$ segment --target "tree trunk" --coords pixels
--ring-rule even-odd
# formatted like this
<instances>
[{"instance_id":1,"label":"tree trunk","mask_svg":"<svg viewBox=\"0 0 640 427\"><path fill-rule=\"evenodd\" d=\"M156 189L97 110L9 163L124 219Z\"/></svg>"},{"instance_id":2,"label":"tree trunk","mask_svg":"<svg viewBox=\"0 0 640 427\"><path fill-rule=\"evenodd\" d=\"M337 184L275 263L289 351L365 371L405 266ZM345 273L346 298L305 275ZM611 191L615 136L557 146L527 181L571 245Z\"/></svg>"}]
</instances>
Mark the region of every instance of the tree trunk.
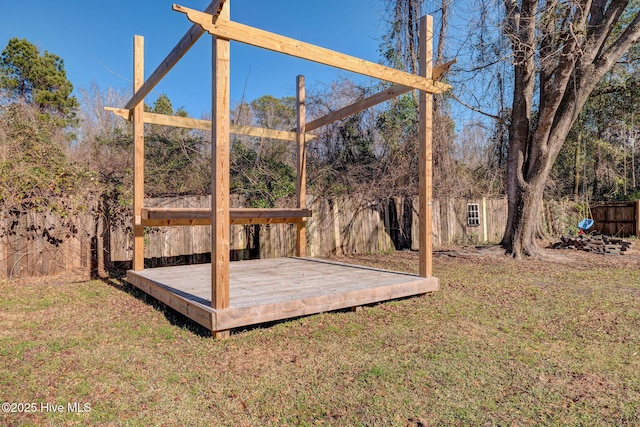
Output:
<instances>
[{"instance_id":1,"label":"tree trunk","mask_svg":"<svg viewBox=\"0 0 640 427\"><path fill-rule=\"evenodd\" d=\"M515 200L511 203L509 215L510 221L510 228L507 233L512 237L508 240L503 240L502 244L506 251L512 254L515 258L519 259L525 256L542 257L543 253L536 239L538 232L538 222L543 206L543 196L545 185L545 180L536 180L526 186L518 186Z\"/></svg>"},{"instance_id":2,"label":"tree trunk","mask_svg":"<svg viewBox=\"0 0 640 427\"><path fill-rule=\"evenodd\" d=\"M538 242L538 237L547 234L541 228L541 217L544 192L552 167L577 115L566 111L564 114L559 114L553 130L545 140L536 132L531 138L536 144L527 143L522 153L512 150L512 145L519 145L511 137L520 135L513 128L510 137L507 184L509 190L508 195L508 218L504 236L501 244L505 250L517 259L527 256L539 258L546 257Z\"/></svg>"},{"instance_id":3,"label":"tree trunk","mask_svg":"<svg viewBox=\"0 0 640 427\"><path fill-rule=\"evenodd\" d=\"M508 206L508 217L505 232L501 245L505 248L506 252L512 254L517 260L524 256L543 257L544 253L537 240L537 236L541 234L539 229L541 213L543 206L543 197L547 179L551 170L555 157L541 156L536 159L528 159L538 166L526 173L522 174L522 166L518 167L518 159L509 158L509 174L516 168L520 178L508 176L509 189Z\"/></svg>"},{"instance_id":4,"label":"tree trunk","mask_svg":"<svg viewBox=\"0 0 640 427\"><path fill-rule=\"evenodd\" d=\"M580 160L582 139L581 135L583 135L579 129L575 153L574 172L574 182L573 191L574 201L577 202L579 201L579 197L580 181L581 176L580 171Z\"/></svg>"}]
</instances>

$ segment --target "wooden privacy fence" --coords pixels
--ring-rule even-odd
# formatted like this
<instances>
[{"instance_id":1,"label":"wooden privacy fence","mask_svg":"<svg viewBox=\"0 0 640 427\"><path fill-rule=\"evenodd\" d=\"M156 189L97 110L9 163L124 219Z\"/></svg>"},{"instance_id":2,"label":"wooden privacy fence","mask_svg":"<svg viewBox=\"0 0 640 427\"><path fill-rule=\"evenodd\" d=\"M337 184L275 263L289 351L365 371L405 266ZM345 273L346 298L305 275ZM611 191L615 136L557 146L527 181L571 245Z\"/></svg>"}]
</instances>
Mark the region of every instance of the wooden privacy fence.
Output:
<instances>
[{"instance_id":1,"label":"wooden privacy fence","mask_svg":"<svg viewBox=\"0 0 640 427\"><path fill-rule=\"evenodd\" d=\"M128 265L132 258L132 233L127 221L113 219L93 213L79 214L71 218L61 218L51 213L31 212L15 218L3 217L0 229L0 278L55 274L72 271L84 277L115 265ZM358 253L383 252L395 249L418 250L418 230L417 199L396 197L382 201L366 201L349 198L327 199L307 196L307 206L314 212L307 224L307 255L312 257ZM506 199L479 199L434 200L432 234L434 247L441 247L453 244L498 243L504 230L507 212ZM145 261L149 266L205 262L210 262L211 234L208 226L145 228ZM296 224L233 225L231 235L231 260L266 258L294 255ZM210 198L206 196L186 196L188 197L148 199L148 205L158 207L210 207ZM551 234L562 235L567 207L563 203L547 203L544 215ZM232 199L232 206L242 206L241 200Z\"/></svg>"},{"instance_id":2,"label":"wooden privacy fence","mask_svg":"<svg viewBox=\"0 0 640 427\"><path fill-rule=\"evenodd\" d=\"M63 218L50 212L31 212L15 217L3 216L0 228L0 278L42 276L72 272L82 279L115 265L127 264L131 261L133 242L131 228L126 225L127 221L115 220L93 212ZM364 201L347 198L325 199L307 196L307 204L313 213L307 224L307 255L312 257L358 253L383 252L395 249L418 250L418 230L417 199L393 198L383 201ZM501 236L506 216L506 201L501 199L435 201L433 208L433 242L436 247L452 244L467 243L498 242ZM189 262L206 262L210 260L211 240L209 226L148 227L145 231L145 260L150 266ZM295 252L295 224L233 226L231 234L231 260L292 256ZM210 196L187 196L185 197L148 199L148 205L158 207L210 207ZM468 204L477 205L478 223L470 226L468 220ZM242 206L241 200L233 199L232 206Z\"/></svg>"},{"instance_id":3,"label":"wooden privacy fence","mask_svg":"<svg viewBox=\"0 0 640 427\"><path fill-rule=\"evenodd\" d=\"M346 198L338 199L323 199L307 196L307 205L314 213L307 223L307 255L312 257L358 253L383 252L395 249L405 249L418 250L418 228L417 199L395 197L384 201L365 201ZM504 230L506 217L506 199L501 199L457 200L435 201L433 208L433 242L435 246L465 243L499 242ZM268 258L295 255L295 224L272 224L232 226L231 239L231 259ZM174 257L197 255L209 253L211 246L209 226L180 227L147 228L145 235L145 259L152 264L156 261L163 263ZM132 238L131 233L116 227L110 230L111 237L109 244L111 261L128 261L132 259ZM186 207L197 208L210 206L210 199L206 195L188 197L151 199L146 204L156 207ZM469 205L476 214L474 224L469 222ZM242 202L232 199L232 206L239 206Z\"/></svg>"},{"instance_id":4,"label":"wooden privacy fence","mask_svg":"<svg viewBox=\"0 0 640 427\"><path fill-rule=\"evenodd\" d=\"M598 203L590 205L591 217L594 221L594 226L588 231L597 231L603 235L622 237L637 236L640 229L640 200L629 202L616 202Z\"/></svg>"},{"instance_id":5,"label":"wooden privacy fence","mask_svg":"<svg viewBox=\"0 0 640 427\"><path fill-rule=\"evenodd\" d=\"M4 212L0 217L0 278L52 275L60 273L71 273L82 278L89 278L92 271L98 269L98 251L102 243L95 237L102 234L102 223L92 214L81 214L65 217L49 212L32 212L13 214Z\"/></svg>"}]
</instances>

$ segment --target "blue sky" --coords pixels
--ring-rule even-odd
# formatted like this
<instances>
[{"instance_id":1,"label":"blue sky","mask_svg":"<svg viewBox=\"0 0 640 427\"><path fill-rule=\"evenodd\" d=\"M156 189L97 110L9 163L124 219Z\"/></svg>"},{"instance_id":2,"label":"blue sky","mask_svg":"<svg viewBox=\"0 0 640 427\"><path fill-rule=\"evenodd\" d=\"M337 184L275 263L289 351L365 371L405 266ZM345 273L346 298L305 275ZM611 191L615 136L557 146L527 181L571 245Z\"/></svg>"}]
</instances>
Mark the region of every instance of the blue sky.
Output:
<instances>
[{"instance_id":1,"label":"blue sky","mask_svg":"<svg viewBox=\"0 0 640 427\"><path fill-rule=\"evenodd\" d=\"M210 0L143 1L106 0L100 1L40 0L8 1L4 0L0 20L0 49L4 49L11 37L25 38L40 48L56 54L64 60L68 78L76 88L87 87L94 81L104 90L111 86L131 88L133 35L145 36L145 75L149 75L191 26L184 14L172 11L173 2L202 11ZM281 0L230 0L232 20L372 61L378 62L380 37L386 30L383 0L325 0L321 1ZM278 97L295 95L295 76L304 74L308 90L322 87L341 77L359 78L352 74L316 64L233 42L231 49L231 104L241 101L244 90L246 101L268 94ZM211 75L211 43L209 34L205 34L174 69L168 74L147 99L151 103L160 93L167 93L175 108L183 107L195 118L210 111Z\"/></svg>"}]
</instances>

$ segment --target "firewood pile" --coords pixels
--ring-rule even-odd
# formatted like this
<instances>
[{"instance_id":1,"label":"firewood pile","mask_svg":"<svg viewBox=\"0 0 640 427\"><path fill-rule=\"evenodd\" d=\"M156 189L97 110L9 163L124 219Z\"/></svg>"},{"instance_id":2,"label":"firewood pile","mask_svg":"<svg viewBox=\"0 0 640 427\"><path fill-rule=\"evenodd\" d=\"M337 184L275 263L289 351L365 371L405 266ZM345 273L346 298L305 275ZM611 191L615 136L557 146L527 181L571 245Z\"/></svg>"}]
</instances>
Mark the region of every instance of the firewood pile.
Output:
<instances>
[{"instance_id":1,"label":"firewood pile","mask_svg":"<svg viewBox=\"0 0 640 427\"><path fill-rule=\"evenodd\" d=\"M551 245L555 249L568 249L579 250L606 255L622 255L631 248L632 242L617 238L601 235L579 235L575 236L565 235L561 237L561 241Z\"/></svg>"}]
</instances>

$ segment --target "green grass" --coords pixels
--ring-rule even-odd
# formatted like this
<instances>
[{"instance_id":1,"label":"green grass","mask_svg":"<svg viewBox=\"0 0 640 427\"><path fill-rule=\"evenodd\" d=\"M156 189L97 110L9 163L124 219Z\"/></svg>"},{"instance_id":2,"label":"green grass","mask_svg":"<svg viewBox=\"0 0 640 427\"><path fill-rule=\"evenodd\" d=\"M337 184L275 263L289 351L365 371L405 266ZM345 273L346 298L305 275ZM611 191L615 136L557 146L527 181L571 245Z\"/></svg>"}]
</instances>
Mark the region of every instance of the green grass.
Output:
<instances>
[{"instance_id":1,"label":"green grass","mask_svg":"<svg viewBox=\"0 0 640 427\"><path fill-rule=\"evenodd\" d=\"M0 399L4 402L47 404L88 403L92 410L82 413L0 413L0 425L156 425L291 426L334 425L354 426L527 425L640 425L640 270L636 263L583 255L574 263L519 262L499 257L436 258L434 271L441 281L441 290L430 295L373 305L358 312L333 312L235 332L229 340L215 341L201 328L126 285L96 281L61 285L9 282L0 283ZM417 271L415 254L397 253L353 257L350 261L392 269Z\"/></svg>"}]
</instances>

